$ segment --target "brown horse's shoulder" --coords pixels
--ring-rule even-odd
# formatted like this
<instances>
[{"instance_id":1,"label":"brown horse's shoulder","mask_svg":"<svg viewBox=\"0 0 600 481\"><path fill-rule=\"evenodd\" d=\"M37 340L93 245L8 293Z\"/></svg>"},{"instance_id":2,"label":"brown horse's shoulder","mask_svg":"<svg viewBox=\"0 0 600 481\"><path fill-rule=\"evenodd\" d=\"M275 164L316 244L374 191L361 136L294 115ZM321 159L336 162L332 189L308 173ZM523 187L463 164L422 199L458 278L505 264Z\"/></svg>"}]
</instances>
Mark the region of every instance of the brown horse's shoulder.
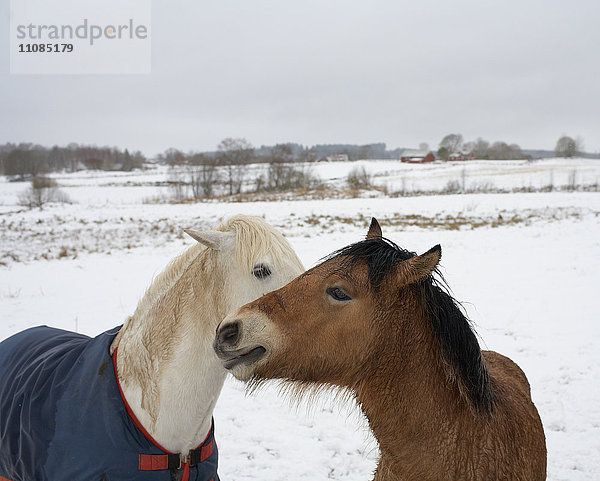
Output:
<instances>
[{"instance_id":1,"label":"brown horse's shoulder","mask_svg":"<svg viewBox=\"0 0 600 481\"><path fill-rule=\"evenodd\" d=\"M531 397L530 385L524 372L516 363L509 358L493 351L481 351L492 381L496 401L495 413L489 426L493 433L489 447L495 453L504 452L503 458L511 462L495 468L498 473L507 467L511 473L521 472L524 480L545 480L546 466L546 453L545 438L541 421ZM505 479L511 479L510 475Z\"/></svg>"},{"instance_id":2,"label":"brown horse's shoulder","mask_svg":"<svg viewBox=\"0 0 600 481\"><path fill-rule=\"evenodd\" d=\"M482 351L482 355L484 359L486 366L496 388L502 391L517 389L526 395L529 400L531 400L530 385L526 376L522 369L513 361L507 357L494 351Z\"/></svg>"}]
</instances>

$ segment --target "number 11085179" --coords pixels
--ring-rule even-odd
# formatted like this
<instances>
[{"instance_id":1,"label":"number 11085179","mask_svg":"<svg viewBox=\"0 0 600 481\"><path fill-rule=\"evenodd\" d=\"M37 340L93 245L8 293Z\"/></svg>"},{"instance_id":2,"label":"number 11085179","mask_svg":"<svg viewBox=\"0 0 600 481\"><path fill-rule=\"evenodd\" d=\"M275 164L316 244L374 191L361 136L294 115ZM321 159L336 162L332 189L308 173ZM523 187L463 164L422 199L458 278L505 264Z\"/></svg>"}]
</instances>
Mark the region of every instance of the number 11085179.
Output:
<instances>
[{"instance_id":1,"label":"number 11085179","mask_svg":"<svg viewBox=\"0 0 600 481\"><path fill-rule=\"evenodd\" d=\"M59 43L54 44L50 43L41 44L35 43L29 43L25 44L18 44L18 53L72 53L74 48L73 44Z\"/></svg>"}]
</instances>

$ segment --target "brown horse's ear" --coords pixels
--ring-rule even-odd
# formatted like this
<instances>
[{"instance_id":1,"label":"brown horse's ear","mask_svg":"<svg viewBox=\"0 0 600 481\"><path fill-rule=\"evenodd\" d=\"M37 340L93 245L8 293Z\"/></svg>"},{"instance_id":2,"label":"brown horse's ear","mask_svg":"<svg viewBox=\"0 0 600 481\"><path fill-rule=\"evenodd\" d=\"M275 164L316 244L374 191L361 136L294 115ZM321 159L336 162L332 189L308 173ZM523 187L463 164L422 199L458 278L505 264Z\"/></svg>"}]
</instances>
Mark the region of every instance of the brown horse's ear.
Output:
<instances>
[{"instance_id":1,"label":"brown horse's ear","mask_svg":"<svg viewBox=\"0 0 600 481\"><path fill-rule=\"evenodd\" d=\"M377 219L373 217L371 221L369 229L366 236L366 239L370 239L381 238L382 236L382 231L380 225L377 220Z\"/></svg>"},{"instance_id":2,"label":"brown horse's ear","mask_svg":"<svg viewBox=\"0 0 600 481\"><path fill-rule=\"evenodd\" d=\"M400 264L398 274L403 285L408 285L416 282L431 274L441 259L441 246L438 244L423 254L409 259Z\"/></svg>"},{"instance_id":3,"label":"brown horse's ear","mask_svg":"<svg viewBox=\"0 0 600 481\"><path fill-rule=\"evenodd\" d=\"M224 232L213 230L201 231L197 231L190 229L184 229L184 232L198 242L212 249L216 250L220 250L231 236L234 233L230 232Z\"/></svg>"}]
</instances>

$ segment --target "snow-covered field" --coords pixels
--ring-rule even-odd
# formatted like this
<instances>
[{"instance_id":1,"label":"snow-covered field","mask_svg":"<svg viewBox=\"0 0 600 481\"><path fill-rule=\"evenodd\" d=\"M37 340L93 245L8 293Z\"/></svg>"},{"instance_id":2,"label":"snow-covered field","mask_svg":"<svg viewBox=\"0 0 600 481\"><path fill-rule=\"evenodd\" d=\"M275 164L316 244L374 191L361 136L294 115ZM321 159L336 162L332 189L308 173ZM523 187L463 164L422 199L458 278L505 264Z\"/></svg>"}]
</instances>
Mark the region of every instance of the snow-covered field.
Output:
<instances>
[{"instance_id":1,"label":"snow-covered field","mask_svg":"<svg viewBox=\"0 0 600 481\"><path fill-rule=\"evenodd\" d=\"M79 203L29 211L16 206L16 194L25 184L0 182L0 339L31 326L41 323L94 335L119 324L130 314L151 280L169 260L194 242L181 235L181 227L206 227L235 212L262 215L287 236L307 268L333 250L362 238L371 215L380 219L385 235L404 247L421 252L440 242L443 250L442 268L456 298L464 302L485 347L508 355L522 367L530 380L533 397L544 423L548 446L548 479L554 481L600 480L600 323L597 297L600 284L600 192L513 194L489 194L244 203L211 202L183 205L145 204L141 201L159 191L166 172L158 172L117 176L69 175L59 179L63 189ZM226 384L215 414L216 430L220 451L220 475L223 480L370 479L377 457L377 447L355 407L321 396L315 405L290 406L274 386L246 396L243 384L231 379ZM407 166L385 160L368 165L376 182L386 186L410 174L420 186L441 185L469 168L468 177L501 186L544 185L551 176L556 185L568 182L574 168L582 183L593 184L600 176L600 161L579 160L575 167L562 159L534 163L490 164ZM317 166L323 179L341 180L352 167L352 163ZM537 174L529 172L536 164Z\"/></svg>"}]
</instances>

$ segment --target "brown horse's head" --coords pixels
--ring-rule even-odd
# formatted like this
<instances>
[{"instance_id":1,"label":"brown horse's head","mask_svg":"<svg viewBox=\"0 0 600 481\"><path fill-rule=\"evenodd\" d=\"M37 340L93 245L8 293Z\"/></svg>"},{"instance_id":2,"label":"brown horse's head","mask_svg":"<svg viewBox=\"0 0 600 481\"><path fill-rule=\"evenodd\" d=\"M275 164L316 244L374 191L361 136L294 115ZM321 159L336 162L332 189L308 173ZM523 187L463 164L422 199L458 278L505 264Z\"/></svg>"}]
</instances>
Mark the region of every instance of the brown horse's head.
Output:
<instances>
[{"instance_id":1,"label":"brown horse's head","mask_svg":"<svg viewBox=\"0 0 600 481\"><path fill-rule=\"evenodd\" d=\"M372 359L383 356L394 356L398 364L419 362L432 352L447 371L447 378L457 380L460 391L479 408L487 409L491 404L486 371L482 362L479 345L469 323L455 302L436 282L432 276L441 257L439 244L420 256L405 250L382 237L380 226L374 218L365 240L336 251L323 262L295 279L284 287L247 304L226 318L218 327L214 347L226 368L240 380L261 379L277 379L351 387L365 376Z\"/></svg>"},{"instance_id":2,"label":"brown horse's head","mask_svg":"<svg viewBox=\"0 0 600 481\"><path fill-rule=\"evenodd\" d=\"M381 317L392 309L410 318L415 316L406 315L420 307L408 293L413 291L409 288L430 275L440 259L441 249L437 246L420 256L400 249L381 237L380 227L374 219L365 241L354 244L332 254L321 264L308 271L281 289L268 294L245 306L222 322L217 332L215 348L227 368L239 379L248 379L254 376L347 385L364 364L378 338L387 336Z\"/></svg>"}]
</instances>

